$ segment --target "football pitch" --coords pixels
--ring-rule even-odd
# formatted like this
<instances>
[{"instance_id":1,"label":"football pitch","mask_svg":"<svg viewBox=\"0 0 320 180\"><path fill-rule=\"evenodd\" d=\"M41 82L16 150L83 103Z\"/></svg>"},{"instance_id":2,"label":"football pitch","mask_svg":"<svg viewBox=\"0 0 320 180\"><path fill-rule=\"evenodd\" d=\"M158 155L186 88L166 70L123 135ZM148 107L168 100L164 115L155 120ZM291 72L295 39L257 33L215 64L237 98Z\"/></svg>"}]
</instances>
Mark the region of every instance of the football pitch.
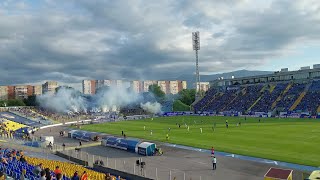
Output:
<instances>
[{"instance_id":1,"label":"football pitch","mask_svg":"<svg viewBox=\"0 0 320 180\"><path fill-rule=\"evenodd\" d=\"M81 128L84 130L107 133L120 136L123 130L128 138L133 137L149 140L165 142L207 149L211 149L212 145L218 151L220 151L281 161L299 164L320 167L320 121L315 119L265 118L253 118L233 117L193 116L178 116L176 117L165 117L149 119L117 122L100 124L86 125ZM226 120L228 120L229 128L226 128ZM167 133L169 136L169 141L166 140ZM237 124L241 121L241 125Z\"/></svg>"}]
</instances>

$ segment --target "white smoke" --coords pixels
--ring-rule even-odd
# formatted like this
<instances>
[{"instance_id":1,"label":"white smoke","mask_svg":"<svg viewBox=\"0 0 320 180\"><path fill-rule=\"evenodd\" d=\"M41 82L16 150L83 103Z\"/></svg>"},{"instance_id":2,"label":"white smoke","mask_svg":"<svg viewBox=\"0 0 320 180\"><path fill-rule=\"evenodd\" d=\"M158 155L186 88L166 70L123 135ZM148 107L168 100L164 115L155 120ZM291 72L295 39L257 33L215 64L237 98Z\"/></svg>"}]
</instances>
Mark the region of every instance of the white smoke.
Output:
<instances>
[{"instance_id":1,"label":"white smoke","mask_svg":"<svg viewBox=\"0 0 320 180\"><path fill-rule=\"evenodd\" d=\"M140 95L131 90L125 89L127 88L115 87L111 86L106 90L101 90L103 91L97 93L94 97L95 97L96 105L101 108L103 112L110 111L115 111L117 108L129 105L129 104L137 102L142 98Z\"/></svg>"},{"instance_id":2,"label":"white smoke","mask_svg":"<svg viewBox=\"0 0 320 180\"><path fill-rule=\"evenodd\" d=\"M140 104L141 108L150 113L155 114L160 113L161 111L161 104L157 102L151 103L152 102L149 102L145 103L144 104L142 103Z\"/></svg>"},{"instance_id":3,"label":"white smoke","mask_svg":"<svg viewBox=\"0 0 320 180\"><path fill-rule=\"evenodd\" d=\"M45 94L37 97L37 101L41 107L57 112L71 114L69 113L86 112L90 111L93 112L103 112L118 111L120 107L125 107L129 105L134 104L139 105L140 101L141 102L146 102L143 97L139 94L129 89L118 87L111 86L100 89L96 94L92 96L86 97L78 91L69 88L61 87L56 94ZM146 111L152 113L157 113L161 112L161 106L158 102L152 103L148 102L144 104L142 103L139 106Z\"/></svg>"},{"instance_id":4,"label":"white smoke","mask_svg":"<svg viewBox=\"0 0 320 180\"><path fill-rule=\"evenodd\" d=\"M86 100L85 99L81 94L73 89L63 87L62 86L56 94L46 94L39 96L37 96L37 101L40 105L41 107L52 110L58 112L67 113L71 111L74 112L87 112Z\"/></svg>"}]
</instances>

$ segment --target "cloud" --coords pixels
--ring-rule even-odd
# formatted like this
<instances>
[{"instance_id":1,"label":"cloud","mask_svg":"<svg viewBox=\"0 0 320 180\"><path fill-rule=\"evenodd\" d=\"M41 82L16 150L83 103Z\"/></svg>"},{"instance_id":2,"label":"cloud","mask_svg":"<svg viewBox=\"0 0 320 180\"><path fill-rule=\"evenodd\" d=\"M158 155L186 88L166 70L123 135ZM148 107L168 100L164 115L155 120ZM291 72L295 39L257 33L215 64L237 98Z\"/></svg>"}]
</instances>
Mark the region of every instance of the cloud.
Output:
<instances>
[{"instance_id":1,"label":"cloud","mask_svg":"<svg viewBox=\"0 0 320 180\"><path fill-rule=\"evenodd\" d=\"M0 3L0 69L1 73L0 84L15 84L48 80L59 80L65 83L79 83L81 79L104 79L113 78L136 79L161 79L177 77L182 74L194 74L194 55L191 42L191 31L200 30L201 45L200 56L200 70L207 73L216 71L220 72L238 69L262 66L273 58L296 51L299 46L308 46L312 44L319 44L320 18L320 5L315 1L291 0L275 1L234 0L222 1L213 0L193 1L189 0L179 1L165 0L156 2L141 0L133 0L129 2L124 0L111 1L107 0L80 0L66 1L59 0L33 3L25 1L4 1Z\"/></svg>"}]
</instances>

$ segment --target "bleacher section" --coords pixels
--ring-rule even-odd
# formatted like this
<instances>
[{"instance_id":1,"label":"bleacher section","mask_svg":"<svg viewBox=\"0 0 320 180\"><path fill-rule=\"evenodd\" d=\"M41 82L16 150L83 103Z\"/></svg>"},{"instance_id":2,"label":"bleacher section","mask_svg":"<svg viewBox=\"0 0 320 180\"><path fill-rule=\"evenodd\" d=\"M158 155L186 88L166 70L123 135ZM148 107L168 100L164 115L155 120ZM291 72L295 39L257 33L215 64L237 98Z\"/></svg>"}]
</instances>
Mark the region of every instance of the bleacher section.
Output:
<instances>
[{"instance_id":1,"label":"bleacher section","mask_svg":"<svg viewBox=\"0 0 320 180\"><path fill-rule=\"evenodd\" d=\"M298 84L296 83L291 86L291 87L284 95L280 101L278 102L276 106L279 108L281 108L282 111L288 111L290 107L291 107L298 97L303 91L305 88L306 84Z\"/></svg>"},{"instance_id":2,"label":"bleacher section","mask_svg":"<svg viewBox=\"0 0 320 180\"><path fill-rule=\"evenodd\" d=\"M253 112L272 112L276 110L279 112L307 112L313 115L317 115L320 111L320 79L302 83L290 82L276 82L269 84L257 83L259 84L231 86L227 88L223 91L211 88L203 98L194 105L194 110L202 112L222 112L229 111L246 113Z\"/></svg>"},{"instance_id":3,"label":"bleacher section","mask_svg":"<svg viewBox=\"0 0 320 180\"><path fill-rule=\"evenodd\" d=\"M89 174L88 175L89 179L102 180L104 179L105 175L101 173L91 170L79 165L73 164L66 162L57 161L44 159L28 157L26 157L27 162L32 165L34 166L39 164L42 163L44 168L48 168L52 170L54 170L56 166L59 166L61 171L64 173L62 174L68 177L72 177L74 173L74 172L79 171L77 172L81 173L85 171Z\"/></svg>"},{"instance_id":4,"label":"bleacher section","mask_svg":"<svg viewBox=\"0 0 320 180\"><path fill-rule=\"evenodd\" d=\"M37 173L36 175L34 170L36 165L42 164L42 169L48 168L50 169L50 173L52 180L56 180L56 176L53 172L58 165L62 175L64 180L70 180L74 173L78 171L79 178L85 170L88 176L88 179L93 180L105 180L107 176L103 173L98 172L91 169L86 168L82 166L67 162L31 157L23 156L25 161L22 161L21 157L24 153L16 150L10 149L5 148L1 147L0 150L1 155L0 170L12 179L20 179L24 171L26 172L24 176L30 180L38 180L40 176ZM116 179L113 175L111 179Z\"/></svg>"},{"instance_id":5,"label":"bleacher section","mask_svg":"<svg viewBox=\"0 0 320 180\"><path fill-rule=\"evenodd\" d=\"M0 112L0 119L2 118L7 119L11 121L17 122L21 124L24 124L28 126L36 127L42 124L38 123L40 122L33 121L29 119L19 116L10 112Z\"/></svg>"},{"instance_id":6,"label":"bleacher section","mask_svg":"<svg viewBox=\"0 0 320 180\"><path fill-rule=\"evenodd\" d=\"M269 111L272 104L272 103L276 101L276 100L288 85L289 84L282 83L280 83L275 86L273 85L269 85L268 84L269 88L266 88L262 95L262 98L250 109L251 111L260 112L267 112Z\"/></svg>"},{"instance_id":7,"label":"bleacher section","mask_svg":"<svg viewBox=\"0 0 320 180\"><path fill-rule=\"evenodd\" d=\"M320 80L316 81L313 81L306 94L302 99L301 101L294 110L297 111L308 111L313 113L314 114L318 112L320 112L319 110L320 102Z\"/></svg>"},{"instance_id":8,"label":"bleacher section","mask_svg":"<svg viewBox=\"0 0 320 180\"><path fill-rule=\"evenodd\" d=\"M208 90L206 94L206 97L209 97L207 98L203 98L198 102L194 105L194 108L200 111L204 111L202 110L205 109L211 102L215 97L216 95L217 97L217 93L216 89L211 88L211 89Z\"/></svg>"},{"instance_id":9,"label":"bleacher section","mask_svg":"<svg viewBox=\"0 0 320 180\"><path fill-rule=\"evenodd\" d=\"M234 89L230 89L226 90L223 94L218 95L213 99L210 102L203 110L204 111L208 111L213 110L218 111L218 109L225 107L228 103L229 102L236 96L236 92L238 91L238 88Z\"/></svg>"},{"instance_id":10,"label":"bleacher section","mask_svg":"<svg viewBox=\"0 0 320 180\"><path fill-rule=\"evenodd\" d=\"M242 91L237 97L235 100L230 103L228 108L225 108L226 111L234 111L243 112L248 110L255 101L259 98L261 89L263 88L263 85L252 85L250 86L244 87Z\"/></svg>"},{"instance_id":11,"label":"bleacher section","mask_svg":"<svg viewBox=\"0 0 320 180\"><path fill-rule=\"evenodd\" d=\"M26 127L26 125L18 123L12 121L6 120L4 123L6 127L6 130L9 131L15 131L21 128Z\"/></svg>"}]
</instances>

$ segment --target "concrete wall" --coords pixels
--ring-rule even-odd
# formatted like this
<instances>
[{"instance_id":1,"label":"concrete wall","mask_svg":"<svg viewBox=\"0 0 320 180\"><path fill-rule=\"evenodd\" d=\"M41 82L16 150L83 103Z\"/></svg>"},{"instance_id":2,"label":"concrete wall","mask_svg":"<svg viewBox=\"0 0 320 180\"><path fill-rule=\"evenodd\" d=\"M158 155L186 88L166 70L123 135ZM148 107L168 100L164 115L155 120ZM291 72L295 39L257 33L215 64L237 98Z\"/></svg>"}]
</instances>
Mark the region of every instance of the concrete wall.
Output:
<instances>
[{"instance_id":1,"label":"concrete wall","mask_svg":"<svg viewBox=\"0 0 320 180\"><path fill-rule=\"evenodd\" d=\"M131 180L152 180L152 179L139 176L132 174L131 174L124 172L109 168L97 165L93 165L96 170L106 173L108 173L119 176L126 179Z\"/></svg>"}]
</instances>

